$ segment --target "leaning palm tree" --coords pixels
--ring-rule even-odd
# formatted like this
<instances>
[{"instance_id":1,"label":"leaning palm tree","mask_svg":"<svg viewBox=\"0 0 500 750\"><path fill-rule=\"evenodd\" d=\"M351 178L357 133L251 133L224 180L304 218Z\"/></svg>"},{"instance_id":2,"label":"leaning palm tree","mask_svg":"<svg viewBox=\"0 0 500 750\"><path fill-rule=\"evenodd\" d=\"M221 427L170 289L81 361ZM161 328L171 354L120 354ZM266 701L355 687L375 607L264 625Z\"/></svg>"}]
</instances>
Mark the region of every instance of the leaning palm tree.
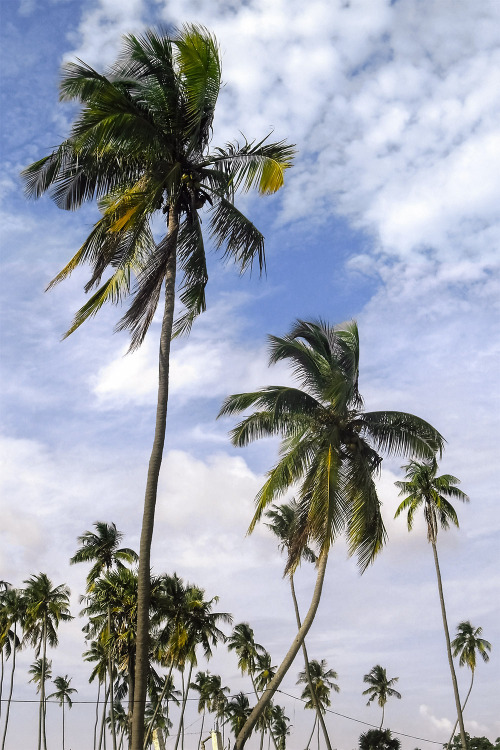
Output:
<instances>
[{"instance_id":1,"label":"leaning palm tree","mask_svg":"<svg viewBox=\"0 0 500 750\"><path fill-rule=\"evenodd\" d=\"M5 748L13 690L17 651L21 648L21 640L17 630L23 628L26 611L24 591L12 588L8 588L1 594L0 637L0 645L3 659L4 650L7 658L12 657L12 661L9 692L6 709L2 741L2 750Z\"/></svg>"},{"instance_id":2,"label":"leaning palm tree","mask_svg":"<svg viewBox=\"0 0 500 750\"><path fill-rule=\"evenodd\" d=\"M385 710L385 705L389 697L395 697L401 700L401 694L393 687L400 677L388 678L386 670L379 665L375 665L370 672L363 677L363 681L370 686L361 694L370 696L367 705L376 699L378 704L382 709L382 717L379 729L382 730Z\"/></svg>"},{"instance_id":3,"label":"leaning palm tree","mask_svg":"<svg viewBox=\"0 0 500 750\"><path fill-rule=\"evenodd\" d=\"M427 538L432 547L438 585L439 596L449 665L452 681L462 746L462 750L468 750L456 675L453 663L450 639L437 548L437 538L439 526L443 529L449 528L450 522L459 527L458 517L448 498L468 502L469 497L456 486L461 482L455 477L451 475L436 476L438 466L435 456L422 461L413 460L402 467L406 473L406 480L395 483L404 499L397 508L395 518L406 510L408 530L412 530L415 513L422 507L427 527Z\"/></svg>"},{"instance_id":4,"label":"leaning palm tree","mask_svg":"<svg viewBox=\"0 0 500 750\"><path fill-rule=\"evenodd\" d=\"M138 560L137 552L129 548L118 548L124 534L118 531L114 523L108 524L102 521L94 522L95 532L89 531L84 532L77 540L81 546L70 560L70 564L85 562L94 563L87 577L87 592L91 591L101 573L109 573L112 568L124 568L124 562L132 563ZM108 673L110 692L110 713L113 750L117 750L116 728L114 722L114 705L115 701L113 679L112 654L111 648L108 648ZM108 602L107 619L107 640L111 641L111 604Z\"/></svg>"},{"instance_id":5,"label":"leaning palm tree","mask_svg":"<svg viewBox=\"0 0 500 750\"><path fill-rule=\"evenodd\" d=\"M479 654L485 663L489 661L489 655L488 653L491 649L491 643L481 637L482 633L482 627L474 628L469 621L462 621L457 627L457 634L455 638L451 643L454 658L459 657L459 666L466 666L470 668L471 672L471 681L468 693L462 706L462 714L463 714L471 692L473 685L476 666L476 655ZM452 743L458 722L457 717L448 745Z\"/></svg>"},{"instance_id":6,"label":"leaning palm tree","mask_svg":"<svg viewBox=\"0 0 500 750\"><path fill-rule=\"evenodd\" d=\"M141 37L126 35L122 55L105 75L80 62L65 65L60 90L62 99L80 102L82 107L67 140L46 157L31 165L23 173L28 195L38 197L49 189L58 206L72 210L97 197L102 216L76 255L55 278L51 286L67 277L79 264L90 262L91 273L86 290L99 287L76 315L68 335L99 310L107 300L117 304L132 293L132 303L117 328L131 331L131 349L141 345L153 318L163 289L165 301L160 338L158 401L155 433L146 486L140 552L136 680L137 684L132 750L142 750L148 662L148 634L150 555L158 481L164 445L168 394L169 356L173 327L177 264L184 274L180 297L184 309L174 332L188 332L195 317L205 309L205 291L208 275L199 211L208 206L208 223L211 242L244 271L257 259L262 270L264 263L264 237L233 204L236 190L257 187L261 194L275 193L283 184L284 171L292 164L293 149L284 143L246 142L209 150L213 119L221 82L221 65L217 41L205 28L191 25L171 34L149 30ZM166 217L167 233L158 243L154 240L150 220L158 214ZM104 272L110 271L109 277L101 284Z\"/></svg>"},{"instance_id":7,"label":"leaning palm tree","mask_svg":"<svg viewBox=\"0 0 500 750\"><path fill-rule=\"evenodd\" d=\"M311 660L304 671L300 672L298 676L297 684L306 684L300 698L305 700L305 709L314 709L316 713L311 734L308 742L306 748L310 745L318 719L317 706L321 714L325 713L327 708L331 705L330 694L332 688L337 694L340 690L339 686L333 681L339 678L334 669L327 669L327 663L324 658L320 662L316 660ZM319 722L318 724L318 735L319 733Z\"/></svg>"},{"instance_id":8,"label":"leaning palm tree","mask_svg":"<svg viewBox=\"0 0 500 750\"><path fill-rule=\"evenodd\" d=\"M431 425L415 416L397 412L365 412L358 387L359 339L356 323L352 322L333 327L323 322L298 321L290 333L282 338L270 336L271 364L284 360L288 362L302 389L288 386L271 386L255 392L230 396L223 404L219 415L234 415L254 407L255 411L234 428L231 434L233 445L244 446L261 437L282 435L280 457L256 498L257 508L249 530L253 530L267 506L292 487L298 487L299 522L289 554L287 571L297 567L304 546L312 542L318 547L317 578L310 606L292 645L238 737L236 748L241 750L258 718L290 667L312 623L319 604L330 546L342 532L346 531L351 555L357 553L362 572L371 563L384 544L386 535L374 481L382 459L378 451L426 459L442 448L443 438Z\"/></svg>"},{"instance_id":9,"label":"leaning palm tree","mask_svg":"<svg viewBox=\"0 0 500 750\"><path fill-rule=\"evenodd\" d=\"M68 674L65 677L59 676L53 680L54 684L57 689L55 692L47 696L47 699L54 697L62 708L62 750L65 750L65 704L67 704L70 710L72 707L72 700L71 695L78 691L70 686L71 679L68 679Z\"/></svg>"},{"instance_id":10,"label":"leaning palm tree","mask_svg":"<svg viewBox=\"0 0 500 750\"><path fill-rule=\"evenodd\" d=\"M26 611L24 623L24 635L23 642L30 642L35 648L35 656L38 658L42 652L41 662L39 723L38 730L38 750L40 750L43 741L44 750L46 750L45 715L45 684L47 677L45 673L47 646L54 647L58 644L57 630L60 622L66 622L73 619L69 611L69 599L70 591L68 587L62 584L55 587L46 574L40 573L25 581L25 595Z\"/></svg>"},{"instance_id":11,"label":"leaning palm tree","mask_svg":"<svg viewBox=\"0 0 500 750\"><path fill-rule=\"evenodd\" d=\"M274 505L264 514L272 521L265 525L278 537L280 550L286 552L288 556L292 547L298 526L298 520L299 504L293 499L289 502L278 506ZM324 717L315 694L313 684L309 672L309 662L305 638L302 643L302 650L304 659L305 673L308 679L309 689L319 723L321 727L325 741L328 750L332 749ZM301 627L301 619L294 584L294 569L290 569L288 572L298 631ZM302 559L309 562L316 562L316 555L310 547L305 544L300 555Z\"/></svg>"}]
</instances>

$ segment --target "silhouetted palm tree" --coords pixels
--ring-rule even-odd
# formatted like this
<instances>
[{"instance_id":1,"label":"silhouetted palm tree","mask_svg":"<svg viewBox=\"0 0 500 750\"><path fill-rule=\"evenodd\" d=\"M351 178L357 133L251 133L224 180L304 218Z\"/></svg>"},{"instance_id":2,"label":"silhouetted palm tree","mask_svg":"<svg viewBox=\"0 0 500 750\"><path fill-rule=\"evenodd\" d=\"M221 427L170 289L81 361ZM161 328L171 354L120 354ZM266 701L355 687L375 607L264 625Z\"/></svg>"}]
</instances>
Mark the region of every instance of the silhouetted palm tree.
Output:
<instances>
[{"instance_id":1,"label":"silhouetted palm tree","mask_svg":"<svg viewBox=\"0 0 500 750\"><path fill-rule=\"evenodd\" d=\"M406 496L397 509L395 517L399 516L403 511L407 511L408 530L412 530L414 515L418 509L422 507L427 525L427 538L432 547L438 585L439 596L449 665L453 687L462 745L462 750L467 750L467 745L457 681L452 656L450 639L437 548L437 538L439 526L443 529L449 528L450 522L459 527L458 517L455 510L447 498L457 499L466 503L470 498L457 487L460 482L456 477L449 475L436 476L438 466L435 456L423 461L411 461L403 467L406 473L406 481L399 481L394 484L400 489L399 496Z\"/></svg>"},{"instance_id":2,"label":"silhouetted palm tree","mask_svg":"<svg viewBox=\"0 0 500 750\"><path fill-rule=\"evenodd\" d=\"M387 678L386 669L379 665L375 665L370 672L363 677L363 681L369 685L367 689L363 691L363 695L369 695L367 706L376 699L378 704L382 709L382 717L380 726L380 730L382 730L384 718L385 706L389 697L395 697L401 700L401 694L396 690L393 687L399 679L399 677Z\"/></svg>"},{"instance_id":3,"label":"silhouetted palm tree","mask_svg":"<svg viewBox=\"0 0 500 750\"><path fill-rule=\"evenodd\" d=\"M68 674L65 677L59 676L54 679L54 684L57 689L55 692L47 696L47 700L53 697L57 699L59 704L62 708L62 750L65 750L65 704L67 704L70 710L72 707L72 703L71 694L76 693L76 689L70 687L71 679L68 679Z\"/></svg>"},{"instance_id":4,"label":"silhouetted palm tree","mask_svg":"<svg viewBox=\"0 0 500 750\"><path fill-rule=\"evenodd\" d=\"M312 739L318 719L318 713L315 706L319 706L321 714L325 713L327 707L331 706L330 693L332 689L336 692L340 691L339 686L333 681L339 678L337 674L333 669L327 669L327 663L324 658L320 662L316 660L312 660L307 664L308 668L299 673L297 684L307 684L300 697L305 701L305 709L314 709L316 714L311 734L306 747L308 748Z\"/></svg>"}]
</instances>

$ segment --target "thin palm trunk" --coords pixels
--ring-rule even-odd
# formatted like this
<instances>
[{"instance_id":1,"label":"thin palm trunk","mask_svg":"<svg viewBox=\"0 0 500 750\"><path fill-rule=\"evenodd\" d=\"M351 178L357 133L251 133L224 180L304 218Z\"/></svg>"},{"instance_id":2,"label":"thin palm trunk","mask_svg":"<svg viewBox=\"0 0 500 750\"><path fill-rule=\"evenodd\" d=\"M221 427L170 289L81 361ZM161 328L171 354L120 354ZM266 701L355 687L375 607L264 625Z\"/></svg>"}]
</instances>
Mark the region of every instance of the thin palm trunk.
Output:
<instances>
[{"instance_id":1,"label":"thin palm trunk","mask_svg":"<svg viewBox=\"0 0 500 750\"><path fill-rule=\"evenodd\" d=\"M101 722L99 744L99 750L101 750L101 747L106 747L105 736L105 724L106 710L109 694L109 688L107 688L105 682L105 697L103 707Z\"/></svg>"},{"instance_id":2,"label":"thin palm trunk","mask_svg":"<svg viewBox=\"0 0 500 750\"><path fill-rule=\"evenodd\" d=\"M381 724L379 729L382 730L384 720L385 704L382 707L382 715Z\"/></svg>"},{"instance_id":3,"label":"thin palm trunk","mask_svg":"<svg viewBox=\"0 0 500 750\"><path fill-rule=\"evenodd\" d=\"M332 750L331 744L324 719L317 700L316 692L313 685L310 674L308 655L306 647L305 638L302 644L302 648L304 659L306 675L313 703L324 737L326 745L328 750ZM301 621L295 589L293 575L291 575L290 580L291 590L294 606L298 630L300 630L301 625Z\"/></svg>"},{"instance_id":4,"label":"thin palm trunk","mask_svg":"<svg viewBox=\"0 0 500 750\"><path fill-rule=\"evenodd\" d=\"M199 750L201 749L201 743L203 734L203 730L205 718L205 710L204 708L202 716L202 720L199 738L198 749Z\"/></svg>"},{"instance_id":5,"label":"thin palm trunk","mask_svg":"<svg viewBox=\"0 0 500 750\"><path fill-rule=\"evenodd\" d=\"M448 658L452 680L459 726L462 746L462 750L467 750L467 746L461 706L456 676L453 663L449 633L446 614L444 598L441 577L436 545L435 541L432 541L432 546L436 571L437 577L440 602L447 649Z\"/></svg>"},{"instance_id":6,"label":"thin palm trunk","mask_svg":"<svg viewBox=\"0 0 500 750\"><path fill-rule=\"evenodd\" d=\"M306 750L308 750L309 747L313 737L317 722L318 716L317 718L317 714L316 714L313 725L312 731L306 746Z\"/></svg>"},{"instance_id":7,"label":"thin palm trunk","mask_svg":"<svg viewBox=\"0 0 500 750\"><path fill-rule=\"evenodd\" d=\"M472 674L471 683L465 700L462 706L462 715L464 711L466 706L473 686L474 676L474 670L472 670ZM449 746L451 746L455 733L458 723L458 717L453 728L450 739L448 745Z\"/></svg>"},{"instance_id":8,"label":"thin palm trunk","mask_svg":"<svg viewBox=\"0 0 500 750\"><path fill-rule=\"evenodd\" d=\"M147 731L144 742L144 748L148 747L153 730L154 722L159 711L170 681L171 676L173 669L173 662L172 662L167 676L164 682L163 688L157 703L154 710L152 718L151 723ZM167 699L166 713L167 719L167 735L168 733L168 697Z\"/></svg>"},{"instance_id":9,"label":"thin palm trunk","mask_svg":"<svg viewBox=\"0 0 500 750\"><path fill-rule=\"evenodd\" d=\"M64 700L63 698L62 709L62 750L65 750L65 707Z\"/></svg>"},{"instance_id":10,"label":"thin palm trunk","mask_svg":"<svg viewBox=\"0 0 500 750\"><path fill-rule=\"evenodd\" d=\"M41 750L42 740L42 734L44 738L44 750L46 750L46 745L44 725L45 692L45 676L46 654L46 615L44 612L42 631L42 645L43 649L42 654L42 663L40 691L39 719L38 738L38 750Z\"/></svg>"},{"instance_id":11,"label":"thin palm trunk","mask_svg":"<svg viewBox=\"0 0 500 750\"><path fill-rule=\"evenodd\" d=\"M269 731L271 737L275 748L275 750L278 750L277 744L273 733L271 728L271 724L267 717L265 717L264 722L265 722L265 726ZM257 701L259 701L260 696L259 696L254 679L253 674L249 672L252 684ZM262 732L263 734L265 730L263 728Z\"/></svg>"},{"instance_id":12,"label":"thin palm trunk","mask_svg":"<svg viewBox=\"0 0 500 750\"><path fill-rule=\"evenodd\" d=\"M181 736L184 734L184 715L189 689L192 673L193 667L193 663L190 663L190 665L186 687L183 686L183 700L181 710L181 714L180 718L179 727L174 748L174 750L177 750ZM182 675L183 678L183 672Z\"/></svg>"},{"instance_id":13,"label":"thin palm trunk","mask_svg":"<svg viewBox=\"0 0 500 750\"><path fill-rule=\"evenodd\" d=\"M319 605L328 559L328 552L323 550L318 561L318 572L315 586L310 606L302 625L299 629L288 652L273 678L264 690L260 699L248 718L236 739L235 750L242 750L256 722L263 712L291 666L312 624Z\"/></svg>"},{"instance_id":14,"label":"thin palm trunk","mask_svg":"<svg viewBox=\"0 0 500 750\"><path fill-rule=\"evenodd\" d=\"M98 692L97 697L95 717L94 730L94 739L93 746L94 750L97 750L97 732L99 712L100 691L101 689L101 682L98 678Z\"/></svg>"},{"instance_id":15,"label":"thin palm trunk","mask_svg":"<svg viewBox=\"0 0 500 750\"><path fill-rule=\"evenodd\" d=\"M110 707L111 729L112 734L113 750L117 750L116 733L114 714L114 690L113 669L111 647L111 605L108 604L107 620L108 632L108 655L107 664L109 680L110 694Z\"/></svg>"},{"instance_id":16,"label":"thin palm trunk","mask_svg":"<svg viewBox=\"0 0 500 750\"><path fill-rule=\"evenodd\" d=\"M139 555L136 651L136 675L135 700L133 711L132 750L143 750L144 736L144 717L146 698L148 669L150 579L150 555L159 475L161 466L165 438L169 383L169 360L175 300L176 256L177 233L179 229L177 212L174 206L170 206L168 233L173 238L165 276L165 304L160 339L159 362L159 378L155 432L146 485Z\"/></svg>"},{"instance_id":17,"label":"thin palm trunk","mask_svg":"<svg viewBox=\"0 0 500 750\"><path fill-rule=\"evenodd\" d=\"M14 626L14 639L12 657L12 667L10 683L9 695L7 704L4 729L2 743L2 750L4 750L7 732L8 722L9 720L10 708L13 691L14 676L16 661L16 628L17 624L15 621Z\"/></svg>"},{"instance_id":18,"label":"thin palm trunk","mask_svg":"<svg viewBox=\"0 0 500 750\"><path fill-rule=\"evenodd\" d=\"M128 675L129 697L127 723L129 735L128 742L128 747L131 748L132 738L132 729L133 713L135 702L135 668L134 659L129 656L127 663L128 667Z\"/></svg>"}]
</instances>

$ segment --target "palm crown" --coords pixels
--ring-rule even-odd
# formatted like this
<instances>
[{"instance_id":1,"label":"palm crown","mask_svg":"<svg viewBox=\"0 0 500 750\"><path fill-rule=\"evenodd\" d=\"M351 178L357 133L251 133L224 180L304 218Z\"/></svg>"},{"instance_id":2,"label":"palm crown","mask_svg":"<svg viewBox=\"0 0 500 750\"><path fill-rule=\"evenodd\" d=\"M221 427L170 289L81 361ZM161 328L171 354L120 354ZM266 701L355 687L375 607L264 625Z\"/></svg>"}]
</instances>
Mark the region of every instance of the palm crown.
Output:
<instances>
[{"instance_id":1,"label":"palm crown","mask_svg":"<svg viewBox=\"0 0 500 750\"><path fill-rule=\"evenodd\" d=\"M457 627L457 635L451 644L453 649L453 657L459 656L459 663L461 667L467 665L473 672L476 667L476 655L478 652L484 662L489 662L489 655L488 653L491 649L491 643L481 637L482 633L482 627L474 628L469 621L463 621Z\"/></svg>"},{"instance_id":2,"label":"palm crown","mask_svg":"<svg viewBox=\"0 0 500 750\"><path fill-rule=\"evenodd\" d=\"M216 39L203 27L188 25L174 35L148 30L143 37L125 36L122 55L105 76L82 62L65 64L60 89L61 100L80 102L83 106L67 140L49 155L31 165L23 173L28 195L37 197L49 189L58 207L72 210L97 197L102 215L82 247L50 284L63 280L80 264L89 262L93 270L85 289L99 288L77 314L67 336L107 301L118 303L132 291L135 299L117 327L132 331L132 348L141 344L155 312L170 255L177 251L184 278L181 300L186 310L176 325L178 333L189 328L195 316L205 308L205 286L208 278L199 211L206 203L210 206L208 222L210 236L216 248L223 249L223 255L234 260L243 272L257 256L261 269L264 264L263 234L233 205L235 190L256 186L261 193L273 193L282 186L284 170L292 164L293 148L282 143L250 142L231 144L209 151L214 111L221 83L221 65ZM158 212L166 213L170 231L165 239L156 245L151 228L151 218ZM109 269L112 275L101 285L103 273Z\"/></svg>"},{"instance_id":3,"label":"palm crown","mask_svg":"<svg viewBox=\"0 0 500 750\"><path fill-rule=\"evenodd\" d=\"M270 363L288 361L302 389L286 386L270 386L255 392L230 396L223 404L219 415L230 415L255 407L255 411L236 426L231 433L233 444L243 446L258 438L281 435L282 439L279 461L269 473L268 478L256 498L257 509L250 527L251 531L268 504L299 482L299 518L290 551L289 568L297 565L307 540L316 542L321 552L326 551L337 534L346 529L351 553L357 552L362 570L370 563L383 545L386 535L373 478L382 460L378 451L429 458L442 448L443 438L430 424L413 415L391 411L365 412L358 386L359 362L359 336L355 321L334 327L322 322L306 322L299 320L288 335L282 338L270 336Z\"/></svg>"}]
</instances>

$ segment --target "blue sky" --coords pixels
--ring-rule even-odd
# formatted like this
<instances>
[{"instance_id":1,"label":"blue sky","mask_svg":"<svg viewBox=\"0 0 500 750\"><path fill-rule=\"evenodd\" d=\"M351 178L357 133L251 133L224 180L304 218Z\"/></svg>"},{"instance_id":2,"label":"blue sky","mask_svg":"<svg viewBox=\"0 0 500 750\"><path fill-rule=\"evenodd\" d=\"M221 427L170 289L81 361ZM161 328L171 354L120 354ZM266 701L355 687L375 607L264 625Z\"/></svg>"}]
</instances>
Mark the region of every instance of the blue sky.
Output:
<instances>
[{"instance_id":1,"label":"blue sky","mask_svg":"<svg viewBox=\"0 0 500 750\"><path fill-rule=\"evenodd\" d=\"M297 317L358 321L361 338L361 388L368 409L388 408L413 412L431 421L449 441L440 468L459 477L472 502L458 509L462 529L440 535L439 543L450 626L469 618L494 645L490 664L479 666L466 717L466 729L494 740L500 733L494 696L499 693L498 562L498 280L500 139L498 86L500 7L497 2L354 0L350 3L251 0L243 4L214 1L23 0L2 4L2 172L0 177L2 252L2 530L0 576L16 585L40 570L71 587L75 615L86 572L67 565L79 535L96 520L115 521L131 546L137 546L144 481L153 428L158 320L139 353L124 358L127 339L111 332L120 312L110 307L61 344L60 338L83 299L84 272L44 295L43 288L79 247L96 216L93 206L72 214L59 211L48 199L25 201L18 172L64 138L75 110L56 101L60 63L77 56L100 69L115 59L123 32L138 32L152 23L202 22L216 34L222 50L224 87L219 100L213 143L268 134L297 143L298 156L282 193L270 199L246 197L239 203L266 235L267 276L240 276L211 255L207 313L198 320L190 337L175 343L166 451L153 552L154 570L174 572L203 586L237 622L248 620L277 663L293 637L293 616L275 544L263 528L245 539L255 494L276 454L274 442L236 452L226 439L231 423L214 421L224 396L281 380L289 376L282 368L267 369L266 334L283 334ZM333 551L321 607L308 641L311 657L324 658L339 673L340 694L334 697L333 710L375 724L379 713L361 697L363 675L379 662L397 676L403 699L387 706L387 722L395 730L436 742L446 742L454 714L431 553L422 523L408 536L403 520L394 522L400 461L385 461L379 489L391 541L374 566L360 579L341 542ZM78 619L61 634L61 647L53 656L54 674L71 674L82 700L95 694L79 658L83 643ZM364 725L330 715L329 723L337 750L352 749ZM14 709L12 740L28 738L36 725L36 710L28 705ZM210 669L221 672L232 690L246 689L232 656L218 654ZM285 700L298 742L306 738L311 717L289 698ZM69 727L72 750L84 748L85 709L74 706ZM303 609L307 606L315 571L302 570L297 580ZM20 673L15 695L30 700L34 692ZM282 689L297 696L296 663ZM401 737L404 750L432 745ZM460 685L466 690L468 675L460 669ZM21 670L33 656L22 655Z\"/></svg>"}]
</instances>

